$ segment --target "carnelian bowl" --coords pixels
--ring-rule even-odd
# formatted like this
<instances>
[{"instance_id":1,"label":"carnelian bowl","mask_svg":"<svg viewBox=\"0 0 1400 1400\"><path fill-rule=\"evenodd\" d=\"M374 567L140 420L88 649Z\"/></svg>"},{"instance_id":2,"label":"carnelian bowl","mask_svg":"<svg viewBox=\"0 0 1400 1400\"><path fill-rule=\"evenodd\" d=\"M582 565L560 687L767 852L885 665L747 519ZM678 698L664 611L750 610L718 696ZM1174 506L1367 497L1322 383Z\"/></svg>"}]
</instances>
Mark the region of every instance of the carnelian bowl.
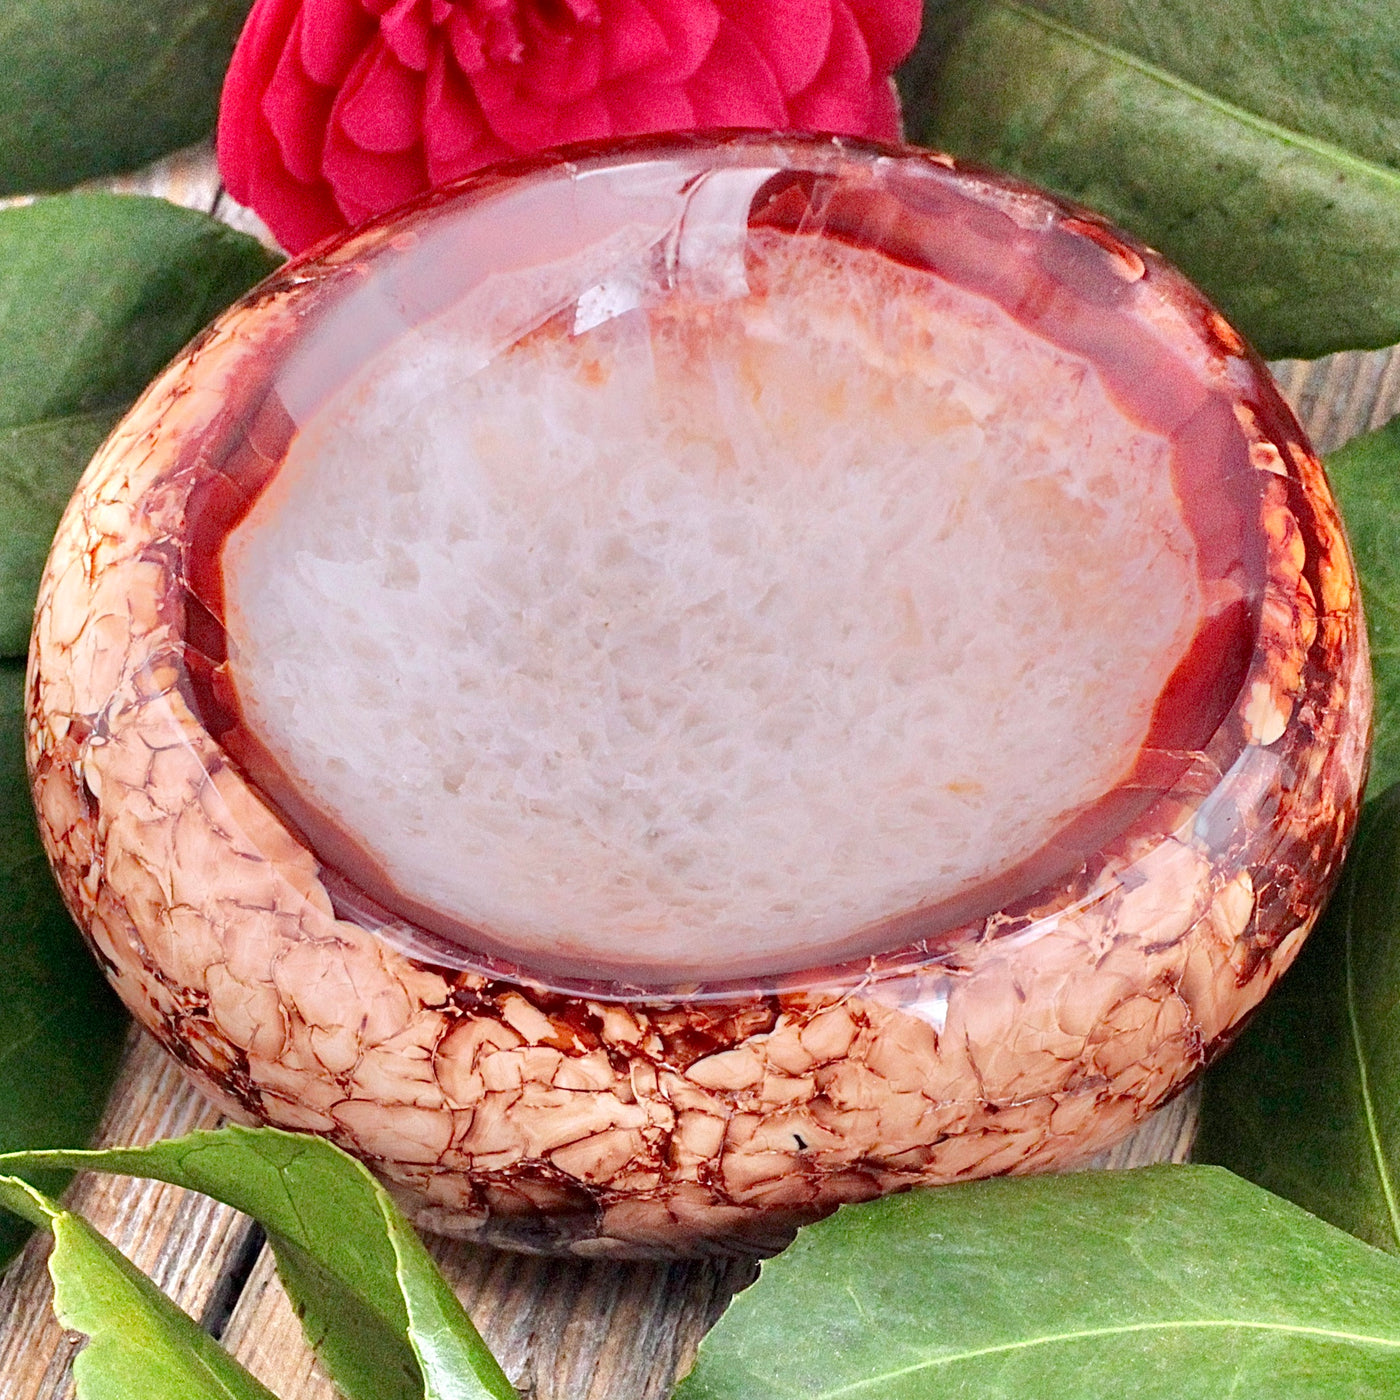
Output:
<instances>
[{"instance_id":1,"label":"carnelian bowl","mask_svg":"<svg viewBox=\"0 0 1400 1400\"><path fill-rule=\"evenodd\" d=\"M145 394L92 462L60 527L39 597L29 680L29 758L43 837L69 905L128 1007L232 1117L325 1134L370 1163L426 1227L528 1249L639 1255L775 1248L797 1222L893 1189L1074 1165L1113 1143L1203 1069L1292 959L1335 880L1364 787L1371 698L1364 628L1349 552L1320 465L1256 355L1178 272L1091 213L937 154L815 137L718 134L579 149L477 175L294 260L202 334Z\"/></svg>"}]
</instances>

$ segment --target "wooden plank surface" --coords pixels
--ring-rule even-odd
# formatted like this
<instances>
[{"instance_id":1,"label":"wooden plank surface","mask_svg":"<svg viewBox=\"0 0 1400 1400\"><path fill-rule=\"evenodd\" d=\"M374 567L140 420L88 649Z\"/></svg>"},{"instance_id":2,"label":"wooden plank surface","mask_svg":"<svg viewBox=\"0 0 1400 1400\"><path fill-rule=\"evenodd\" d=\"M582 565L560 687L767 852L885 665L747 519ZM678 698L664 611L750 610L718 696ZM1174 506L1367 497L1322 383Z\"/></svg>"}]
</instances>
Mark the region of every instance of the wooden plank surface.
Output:
<instances>
[{"instance_id":1,"label":"wooden plank surface","mask_svg":"<svg viewBox=\"0 0 1400 1400\"><path fill-rule=\"evenodd\" d=\"M734 1292L752 1278L755 1266L744 1261L643 1264L542 1260L440 1240L431 1242L434 1253L511 1377L530 1400L662 1400L690 1363L700 1338ZM258 1230L233 1211L173 1187L88 1175L75 1183L68 1199L285 1400L322 1400L336 1393L312 1361ZM72 1394L70 1366L78 1342L51 1318L46 1239L37 1238L0 1283L0 1400L59 1400ZM1325 451L1400 412L1400 354L1386 351L1278 364L1274 371L1320 450ZM215 1123L216 1117L150 1040L133 1035L115 1094L98 1136L101 1144L142 1143ZM266 238L258 219L223 196L208 147L197 147L103 187L164 195ZM1096 1166L1121 1167L1186 1158L1195 1126L1197 1097L1193 1090L1162 1110Z\"/></svg>"}]
</instances>

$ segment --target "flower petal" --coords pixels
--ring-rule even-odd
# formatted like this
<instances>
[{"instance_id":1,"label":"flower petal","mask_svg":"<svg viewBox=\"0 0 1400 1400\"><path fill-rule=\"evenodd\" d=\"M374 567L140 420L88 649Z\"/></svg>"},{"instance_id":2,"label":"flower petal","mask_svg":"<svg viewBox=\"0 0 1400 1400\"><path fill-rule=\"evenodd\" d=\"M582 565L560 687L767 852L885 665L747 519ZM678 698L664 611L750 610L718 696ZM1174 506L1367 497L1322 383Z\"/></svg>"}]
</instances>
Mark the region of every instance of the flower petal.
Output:
<instances>
[{"instance_id":1,"label":"flower petal","mask_svg":"<svg viewBox=\"0 0 1400 1400\"><path fill-rule=\"evenodd\" d=\"M789 116L787 104L772 72L754 42L733 22L722 18L715 41L705 62L684 87L694 106L698 125L768 128L782 128L788 124Z\"/></svg>"},{"instance_id":2,"label":"flower petal","mask_svg":"<svg viewBox=\"0 0 1400 1400\"><path fill-rule=\"evenodd\" d=\"M722 16L712 0L644 0L645 6L665 36L669 57L653 66L652 75L658 83L685 82L697 73L711 51L720 30Z\"/></svg>"},{"instance_id":3,"label":"flower petal","mask_svg":"<svg viewBox=\"0 0 1400 1400\"><path fill-rule=\"evenodd\" d=\"M472 91L492 132L513 151L533 151L555 144L560 109L551 103L537 101L521 90L517 65L490 64L470 77Z\"/></svg>"},{"instance_id":4,"label":"flower petal","mask_svg":"<svg viewBox=\"0 0 1400 1400\"><path fill-rule=\"evenodd\" d=\"M603 70L603 45L594 26L576 26L566 33L549 35L532 44L518 67L521 89L541 102L563 106L571 105L596 92Z\"/></svg>"},{"instance_id":5,"label":"flower petal","mask_svg":"<svg viewBox=\"0 0 1400 1400\"><path fill-rule=\"evenodd\" d=\"M482 37L467 10L459 7L453 10L446 22L447 31L453 54L458 65L465 74L472 75L482 70L487 63Z\"/></svg>"},{"instance_id":6,"label":"flower petal","mask_svg":"<svg viewBox=\"0 0 1400 1400\"><path fill-rule=\"evenodd\" d=\"M380 20L380 31L389 47L401 64L420 72L426 71L429 65L431 28L425 5L418 0L397 0L397 4Z\"/></svg>"},{"instance_id":7,"label":"flower petal","mask_svg":"<svg viewBox=\"0 0 1400 1400\"><path fill-rule=\"evenodd\" d=\"M921 0L843 0L849 6L864 38L875 71L888 75L912 50L919 36L923 12Z\"/></svg>"},{"instance_id":8,"label":"flower petal","mask_svg":"<svg viewBox=\"0 0 1400 1400\"><path fill-rule=\"evenodd\" d=\"M258 162L247 188L246 200L234 193L234 198L254 209L284 249L294 254L345 228L345 220L327 185L321 182L311 185L297 181L278 166L274 158ZM266 146L274 146L270 134L265 134Z\"/></svg>"},{"instance_id":9,"label":"flower petal","mask_svg":"<svg viewBox=\"0 0 1400 1400\"><path fill-rule=\"evenodd\" d=\"M600 96L593 94L583 100L561 108L555 131L555 144L562 144L574 142L607 140L616 134L610 108Z\"/></svg>"},{"instance_id":10,"label":"flower petal","mask_svg":"<svg viewBox=\"0 0 1400 1400\"><path fill-rule=\"evenodd\" d=\"M897 142L904 139L903 119L899 93L892 77L877 77L872 85L871 104L863 133L875 139Z\"/></svg>"},{"instance_id":11,"label":"flower petal","mask_svg":"<svg viewBox=\"0 0 1400 1400\"><path fill-rule=\"evenodd\" d=\"M350 71L375 29L374 19L354 0L303 0L300 52L302 68L312 80L326 86L338 86Z\"/></svg>"},{"instance_id":12,"label":"flower petal","mask_svg":"<svg viewBox=\"0 0 1400 1400\"><path fill-rule=\"evenodd\" d=\"M414 148L421 140L423 101L423 78L400 63L386 43L378 39L370 48L342 87L334 107L332 121L354 144L367 151L379 153L396 153Z\"/></svg>"},{"instance_id":13,"label":"flower petal","mask_svg":"<svg viewBox=\"0 0 1400 1400\"><path fill-rule=\"evenodd\" d=\"M444 50L440 49L431 59L424 108L424 152L429 180L436 185L461 176L510 154L510 150L491 132L467 82Z\"/></svg>"},{"instance_id":14,"label":"flower petal","mask_svg":"<svg viewBox=\"0 0 1400 1400\"><path fill-rule=\"evenodd\" d=\"M334 99L333 89L314 84L305 74L300 62L300 30L304 20L304 12L298 15L272 78L262 96L260 110L278 146L282 164L294 178L302 182L313 182L319 177L320 157L324 133Z\"/></svg>"},{"instance_id":15,"label":"flower petal","mask_svg":"<svg viewBox=\"0 0 1400 1400\"><path fill-rule=\"evenodd\" d=\"M857 135L872 134L868 124L871 111L873 74L870 55L862 31L844 0L838 0L833 12L834 21L831 42L825 62L812 85L792 99L793 119L805 129Z\"/></svg>"},{"instance_id":16,"label":"flower petal","mask_svg":"<svg viewBox=\"0 0 1400 1400\"><path fill-rule=\"evenodd\" d=\"M350 140L336 122L328 128L321 169L346 223L353 224L394 207L428 188L427 174L420 151L386 154L365 150Z\"/></svg>"},{"instance_id":17,"label":"flower petal","mask_svg":"<svg viewBox=\"0 0 1400 1400\"><path fill-rule=\"evenodd\" d=\"M762 4L748 0L723 0L722 7L727 18L741 27L762 53L783 92L787 94L798 92L812 83L821 69L828 50L833 25L832 0L765 0Z\"/></svg>"},{"instance_id":18,"label":"flower petal","mask_svg":"<svg viewBox=\"0 0 1400 1400\"><path fill-rule=\"evenodd\" d=\"M297 0L258 0L251 12L230 63L222 92L217 142L220 171L232 198L246 204L251 202L252 179L260 161L266 157L271 135L259 131L261 123L260 102L270 74L274 72L298 14Z\"/></svg>"},{"instance_id":19,"label":"flower petal","mask_svg":"<svg viewBox=\"0 0 1400 1400\"><path fill-rule=\"evenodd\" d=\"M683 87L675 86L662 86L646 77L609 84L603 91L610 110L614 133L620 137L662 131L679 131L693 129L698 123L694 106Z\"/></svg>"},{"instance_id":20,"label":"flower petal","mask_svg":"<svg viewBox=\"0 0 1400 1400\"><path fill-rule=\"evenodd\" d=\"M361 92L373 92L371 76L380 70L385 56L402 73L407 72L392 59L382 41L376 41L363 53L348 76L336 100L326 132L321 165L322 177L329 183L336 203L350 224L395 206L427 187L426 171L419 146L389 151L372 149L360 143L345 124L345 111ZM352 121L351 127L366 126L373 135L374 113L366 109L361 122ZM421 86L422 78L409 74L415 85ZM373 106L366 98L365 109Z\"/></svg>"},{"instance_id":21,"label":"flower petal","mask_svg":"<svg viewBox=\"0 0 1400 1400\"><path fill-rule=\"evenodd\" d=\"M664 64L669 59L670 49L666 34L642 0L613 0L601 29L603 76L609 79L624 77Z\"/></svg>"}]
</instances>

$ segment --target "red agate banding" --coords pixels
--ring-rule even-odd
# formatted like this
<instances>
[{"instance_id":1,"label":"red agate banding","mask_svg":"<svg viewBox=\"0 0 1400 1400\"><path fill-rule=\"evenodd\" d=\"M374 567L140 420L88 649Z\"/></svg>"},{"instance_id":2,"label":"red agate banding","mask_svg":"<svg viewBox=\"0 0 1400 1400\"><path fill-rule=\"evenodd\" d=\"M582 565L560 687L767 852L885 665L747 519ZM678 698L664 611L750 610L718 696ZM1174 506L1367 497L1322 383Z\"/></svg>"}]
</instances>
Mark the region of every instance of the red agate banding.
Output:
<instances>
[{"instance_id":1,"label":"red agate banding","mask_svg":"<svg viewBox=\"0 0 1400 1400\"><path fill-rule=\"evenodd\" d=\"M71 906L131 1009L235 1115L329 1134L407 1192L422 1224L530 1247L638 1253L771 1246L793 1222L892 1188L1073 1164L1109 1144L1198 1072L1291 960L1337 875L1364 779L1371 702L1364 633L1348 551L1320 466L1256 357L1179 273L1092 215L942 157L816 138L653 138L484 173L291 264L207 331L149 390L93 462L61 526L40 596L31 669L30 754L43 835Z\"/></svg>"}]
</instances>

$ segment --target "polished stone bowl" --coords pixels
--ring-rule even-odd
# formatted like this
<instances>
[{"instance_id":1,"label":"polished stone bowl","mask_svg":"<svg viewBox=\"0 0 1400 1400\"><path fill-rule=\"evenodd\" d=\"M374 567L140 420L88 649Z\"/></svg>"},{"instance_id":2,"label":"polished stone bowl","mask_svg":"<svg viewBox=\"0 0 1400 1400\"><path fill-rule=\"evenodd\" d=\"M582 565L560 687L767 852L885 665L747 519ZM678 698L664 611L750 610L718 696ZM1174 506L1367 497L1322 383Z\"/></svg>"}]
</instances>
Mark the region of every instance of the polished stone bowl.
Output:
<instances>
[{"instance_id":1,"label":"polished stone bowl","mask_svg":"<svg viewBox=\"0 0 1400 1400\"><path fill-rule=\"evenodd\" d=\"M1335 881L1364 788L1371 700L1364 626L1349 551L1320 465L1260 361L1203 297L1159 257L1084 210L940 155L822 138L724 135L585 148L476 175L291 262L202 334L146 393L92 462L60 527L39 597L29 680L29 758L44 841L70 907L127 1006L232 1117L325 1134L372 1165L425 1227L527 1249L640 1255L774 1249L797 1223L893 1189L1074 1165L1112 1144L1202 1071L1290 963ZM611 566L546 568L550 591L464 630L471 683L432 632L375 601L386 572L353 568L381 544L420 587L434 529L537 477L546 483L490 539L491 564L537 560L549 539L675 476L652 418L672 390L686 399L678 460L720 452L702 504L646 517L652 535L737 510L788 526L732 562L736 580L771 569L780 677L732 719L722 784L687 734L648 730L640 778L604 764L588 719L549 743L586 756L571 768L511 749L492 720L552 735L595 660L618 693L683 682L698 694L739 657L753 606L719 603L673 676L660 653L676 570L639 593ZM406 527L380 490L403 459L444 471L432 425L450 403L466 436L495 423L464 505L447 477L432 477ZM884 464L927 446L928 473L940 470L976 440L948 517L1003 512L975 549L936 523L953 488ZM817 719L866 687L860 667L878 672L879 743L841 768L874 721L862 710L834 740ZM827 500L857 553L788 550L793 518ZM758 466L729 499L711 489L739 459L737 416L759 423ZM333 561L348 582L298 597L300 560L365 535ZM858 655L829 696L793 635ZM933 614L988 644L987 662L955 667ZM420 722L443 768L421 791L403 737ZM514 694L543 666L560 701L480 699L498 679ZM643 639L623 655L567 630L586 602L596 633ZM558 407L594 380L622 385L610 407ZM707 377L748 386L742 408L712 408ZM478 597L476 577L434 586L437 609ZM595 466L539 477L567 439ZM987 726L939 718L967 696ZM294 623L263 623L267 588Z\"/></svg>"}]
</instances>

